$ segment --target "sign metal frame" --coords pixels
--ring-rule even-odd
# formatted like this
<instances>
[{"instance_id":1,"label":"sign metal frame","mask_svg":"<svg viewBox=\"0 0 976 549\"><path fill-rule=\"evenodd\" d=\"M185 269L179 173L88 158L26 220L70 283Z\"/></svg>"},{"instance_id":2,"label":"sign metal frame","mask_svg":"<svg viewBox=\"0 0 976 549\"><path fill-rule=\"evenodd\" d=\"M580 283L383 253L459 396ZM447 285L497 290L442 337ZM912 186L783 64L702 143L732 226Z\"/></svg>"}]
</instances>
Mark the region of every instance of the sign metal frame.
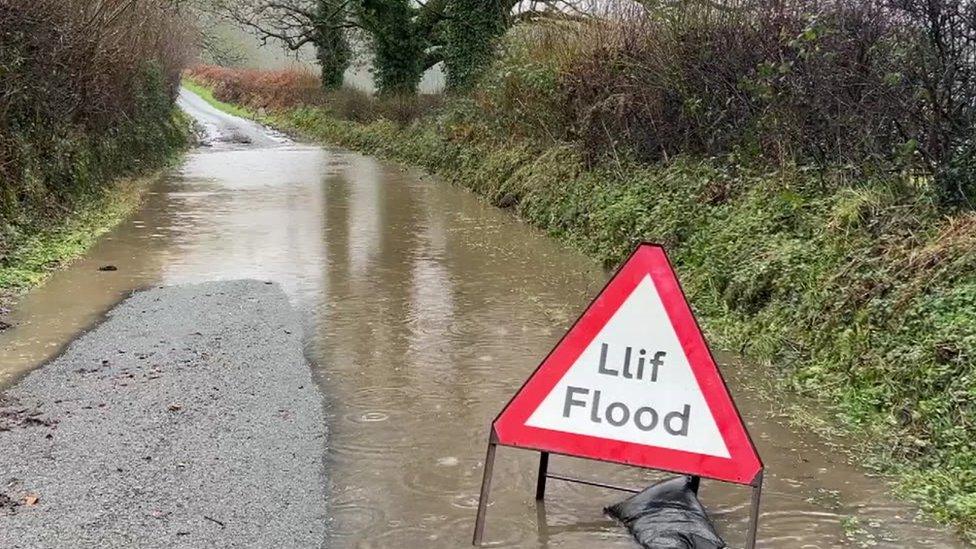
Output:
<instances>
[{"instance_id":1,"label":"sign metal frame","mask_svg":"<svg viewBox=\"0 0 976 549\"><path fill-rule=\"evenodd\" d=\"M539 503L544 501L548 479L558 480L630 493L638 493L642 490L592 480L576 478L548 471L550 454L600 461L607 460L532 447L525 444L505 444L500 441L495 424L522 391L599 299L636 254L646 247L658 248L664 256L672 273L674 272L663 246L647 242L641 242L586 307L571 327L511 398L492 422L487 448L472 545L479 546L483 543L487 511L497 447L502 446L538 451L540 455L535 498ZM750 481L738 481L706 475L689 475L685 472L627 463L622 465L686 475L692 478L692 489L697 495L702 477L751 487L750 518L745 549L754 549L757 535L764 471L764 466L747 428L742 424L746 439L758 463L758 471ZM716 367L716 372L731 400L731 394L707 343L703 340L704 346L709 358ZM679 281L675 275L678 291L687 304ZM697 320L692 312L691 318L696 329L701 333ZM733 399L732 408L738 414Z\"/></svg>"}]
</instances>

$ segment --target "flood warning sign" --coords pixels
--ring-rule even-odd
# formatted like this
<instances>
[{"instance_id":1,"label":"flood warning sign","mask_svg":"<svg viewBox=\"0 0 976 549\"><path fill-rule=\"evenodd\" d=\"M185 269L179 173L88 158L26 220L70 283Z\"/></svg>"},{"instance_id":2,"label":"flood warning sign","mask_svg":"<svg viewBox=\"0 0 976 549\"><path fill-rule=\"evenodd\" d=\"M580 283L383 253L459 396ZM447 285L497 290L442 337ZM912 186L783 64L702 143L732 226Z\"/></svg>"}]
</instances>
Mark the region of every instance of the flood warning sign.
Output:
<instances>
[{"instance_id":1,"label":"flood warning sign","mask_svg":"<svg viewBox=\"0 0 976 549\"><path fill-rule=\"evenodd\" d=\"M761 470L761 463L662 248L648 244L640 245L493 423L500 444L698 475L747 485Z\"/></svg>"},{"instance_id":2,"label":"flood warning sign","mask_svg":"<svg viewBox=\"0 0 976 549\"><path fill-rule=\"evenodd\" d=\"M706 402L650 278L647 274L529 418L526 425L560 431L587 435L728 458L729 454Z\"/></svg>"}]
</instances>

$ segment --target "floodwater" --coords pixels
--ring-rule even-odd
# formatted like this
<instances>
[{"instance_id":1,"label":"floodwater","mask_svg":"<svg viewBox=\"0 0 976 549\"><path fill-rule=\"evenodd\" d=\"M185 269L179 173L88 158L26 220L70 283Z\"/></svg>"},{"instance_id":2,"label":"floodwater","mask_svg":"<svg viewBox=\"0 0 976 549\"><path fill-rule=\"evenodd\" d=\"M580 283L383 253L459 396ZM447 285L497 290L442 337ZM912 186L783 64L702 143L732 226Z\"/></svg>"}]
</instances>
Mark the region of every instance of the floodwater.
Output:
<instances>
[{"instance_id":1,"label":"floodwater","mask_svg":"<svg viewBox=\"0 0 976 549\"><path fill-rule=\"evenodd\" d=\"M101 239L90 253L23 298L10 317L16 326L0 335L0 385L45 361L134 288L220 279L255 278L281 282L304 319L307 352L329 401L331 438L327 459L332 481L333 547L466 547L470 541L490 421L608 277L599 266L460 189L390 163L341 150L294 144L275 136L270 146L225 143L217 137L153 186L141 211ZM768 399L769 377L764 370L724 357L722 366L767 467L759 546L782 548L878 547L964 547L952 534L919 518L914 507L889 496L883 483L859 470L817 436L792 427L781 413L782 398ZM602 508L624 497L617 491L551 481L544 507L533 501L537 454L503 447L498 453L486 537L490 545L508 547L633 547L627 532L602 515ZM700 492L721 533L736 547L745 539L749 489L705 481ZM650 484L656 473L555 456L550 471L638 487ZM108 263L119 268L111 273L97 270Z\"/></svg>"}]
</instances>

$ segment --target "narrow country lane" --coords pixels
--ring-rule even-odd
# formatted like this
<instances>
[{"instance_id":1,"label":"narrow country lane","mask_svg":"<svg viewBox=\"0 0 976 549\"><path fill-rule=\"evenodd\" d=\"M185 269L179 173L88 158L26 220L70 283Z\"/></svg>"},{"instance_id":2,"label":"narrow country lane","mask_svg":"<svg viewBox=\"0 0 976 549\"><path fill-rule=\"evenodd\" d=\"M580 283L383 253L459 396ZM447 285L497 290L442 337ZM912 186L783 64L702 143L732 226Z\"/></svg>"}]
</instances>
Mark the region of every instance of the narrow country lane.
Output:
<instances>
[{"instance_id":1,"label":"narrow country lane","mask_svg":"<svg viewBox=\"0 0 976 549\"><path fill-rule=\"evenodd\" d=\"M464 547L470 543L489 423L606 279L600 266L468 193L411 169L339 149L296 143L250 122L217 111L184 89L179 104L205 128L205 143L153 188L140 212L101 239L87 255L26 296L11 317L16 327L0 334L0 385L14 385L29 370L49 360L134 289L243 279L274 281L288 297L304 334L303 347L326 403L328 494L327 547ZM917 517L917 509L890 496L882 482L866 474L818 436L791 428L765 370L725 357L722 366L767 467L759 546L768 548L897 547L964 547L950 532ZM498 455L487 539L507 547L633 547L629 533L602 514L603 507L621 499L621 494L553 481L544 507L537 508L532 496L538 459L533 454L503 448ZM747 518L748 490L705 481L701 494L722 535L735 547L743 542ZM652 473L556 457L550 468L618 484L645 486L657 477ZM260 362L227 371L236 376L262 376ZM242 525L215 516L229 531Z\"/></svg>"},{"instance_id":2,"label":"narrow country lane","mask_svg":"<svg viewBox=\"0 0 976 549\"><path fill-rule=\"evenodd\" d=\"M203 131L202 142L203 146L223 146L248 145L256 148L271 147L289 143L288 139L254 122L222 112L213 108L197 95L181 87L178 99L178 105L182 110L193 118Z\"/></svg>"}]
</instances>

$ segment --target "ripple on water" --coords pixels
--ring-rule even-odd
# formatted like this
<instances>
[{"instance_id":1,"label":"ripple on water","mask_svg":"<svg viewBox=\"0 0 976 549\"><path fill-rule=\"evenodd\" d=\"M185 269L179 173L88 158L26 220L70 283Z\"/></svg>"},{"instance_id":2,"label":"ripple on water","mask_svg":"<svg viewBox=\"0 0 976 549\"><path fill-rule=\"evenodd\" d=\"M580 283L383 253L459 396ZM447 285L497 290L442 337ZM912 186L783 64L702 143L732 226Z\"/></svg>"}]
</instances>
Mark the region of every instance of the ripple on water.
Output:
<instances>
[{"instance_id":1,"label":"ripple on water","mask_svg":"<svg viewBox=\"0 0 976 549\"><path fill-rule=\"evenodd\" d=\"M448 462L456 465L444 465L439 462L431 463L420 463L416 462L405 464L405 472L398 477L401 484L413 493L429 497L435 497L447 501L460 492L477 491L480 481L481 469L475 460L460 461L452 457Z\"/></svg>"},{"instance_id":2,"label":"ripple on water","mask_svg":"<svg viewBox=\"0 0 976 549\"><path fill-rule=\"evenodd\" d=\"M477 509L479 502L479 494L474 492L467 493L457 493L452 496L451 501L452 506L462 509Z\"/></svg>"},{"instance_id":3,"label":"ripple on water","mask_svg":"<svg viewBox=\"0 0 976 549\"><path fill-rule=\"evenodd\" d=\"M351 537L369 536L371 532L380 527L386 522L385 512L364 499L341 503L333 503L330 507L331 519L333 526L331 536L346 538Z\"/></svg>"},{"instance_id":4,"label":"ripple on water","mask_svg":"<svg viewBox=\"0 0 976 549\"><path fill-rule=\"evenodd\" d=\"M384 462L397 461L417 450L419 445L411 435L403 435L399 437L379 438L367 438L360 434L334 435L331 440L329 452L333 460L345 463L356 463L365 460L376 460Z\"/></svg>"},{"instance_id":5,"label":"ripple on water","mask_svg":"<svg viewBox=\"0 0 976 549\"><path fill-rule=\"evenodd\" d=\"M357 464L363 461L379 461L383 463L403 463L420 455L426 455L441 429L436 422L428 421L424 423L418 422L410 410L369 409L352 406L352 410L344 411L334 424L329 450L332 459L342 463ZM397 475L402 467L391 469L381 466L380 469Z\"/></svg>"},{"instance_id":6,"label":"ripple on water","mask_svg":"<svg viewBox=\"0 0 976 549\"><path fill-rule=\"evenodd\" d=\"M358 409L387 409L391 403L400 402L410 398L413 393L406 388L394 386L369 386L356 389L343 400L343 406Z\"/></svg>"},{"instance_id":7,"label":"ripple on water","mask_svg":"<svg viewBox=\"0 0 976 549\"><path fill-rule=\"evenodd\" d=\"M826 541L834 539L834 543L818 545L821 547L833 547L842 540L840 523L842 518L838 513L794 509L765 510L761 515L760 520L762 532L762 545L766 547L800 547L807 541L813 539ZM744 510L740 514L739 519L733 522L726 522L725 528L733 539L742 539L748 530L748 513ZM730 534L735 532L735 538Z\"/></svg>"},{"instance_id":8,"label":"ripple on water","mask_svg":"<svg viewBox=\"0 0 976 549\"><path fill-rule=\"evenodd\" d=\"M376 410L370 410L372 411L359 412L359 411L347 413L343 415L342 420L355 423L375 423L384 422L390 419L391 413L386 411Z\"/></svg>"},{"instance_id":9,"label":"ripple on water","mask_svg":"<svg viewBox=\"0 0 976 549\"><path fill-rule=\"evenodd\" d=\"M451 518L441 515L425 517L421 524L405 525L392 524L385 532L369 536L367 541L360 542L356 546L373 548L404 547L470 547L473 519L469 516ZM536 536L535 526L530 523L535 517L523 519L504 516L497 513L490 518L487 530L486 542L482 547L526 547Z\"/></svg>"}]
</instances>

